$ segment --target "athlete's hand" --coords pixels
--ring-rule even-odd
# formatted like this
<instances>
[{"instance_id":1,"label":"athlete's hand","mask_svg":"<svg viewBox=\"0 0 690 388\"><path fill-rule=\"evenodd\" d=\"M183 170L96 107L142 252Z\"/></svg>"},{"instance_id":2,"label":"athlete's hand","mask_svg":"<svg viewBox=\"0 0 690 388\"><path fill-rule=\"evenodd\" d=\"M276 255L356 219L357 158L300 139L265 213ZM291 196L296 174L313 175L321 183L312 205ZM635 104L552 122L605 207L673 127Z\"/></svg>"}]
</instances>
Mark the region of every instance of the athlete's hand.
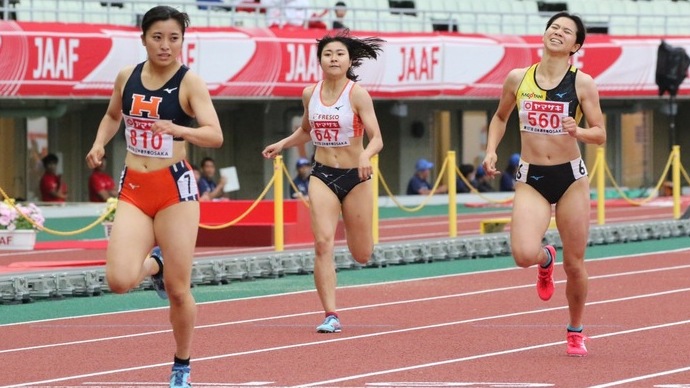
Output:
<instances>
[{"instance_id":1,"label":"athlete's hand","mask_svg":"<svg viewBox=\"0 0 690 388\"><path fill-rule=\"evenodd\" d=\"M94 145L87 155L86 160L87 166L91 169L101 166L103 157L105 155L105 151L103 147Z\"/></svg>"},{"instance_id":2,"label":"athlete's hand","mask_svg":"<svg viewBox=\"0 0 690 388\"><path fill-rule=\"evenodd\" d=\"M358 174L359 174L360 181L364 181L369 179L373 172L373 168L371 164L370 158L363 154L359 158Z\"/></svg>"},{"instance_id":3,"label":"athlete's hand","mask_svg":"<svg viewBox=\"0 0 690 388\"><path fill-rule=\"evenodd\" d=\"M153 134L168 134L174 137L182 137L181 130L180 132L180 127L174 124L169 120L160 120L155 122L150 128Z\"/></svg>"},{"instance_id":4,"label":"athlete's hand","mask_svg":"<svg viewBox=\"0 0 690 388\"><path fill-rule=\"evenodd\" d=\"M572 137L576 138L577 136L577 131L578 127L576 122L574 118L567 116L562 119L562 127L564 132L565 132Z\"/></svg>"},{"instance_id":5,"label":"athlete's hand","mask_svg":"<svg viewBox=\"0 0 690 388\"><path fill-rule=\"evenodd\" d=\"M494 153L487 153L484 160L482 164L487 176L492 178L502 173L496 169L497 155Z\"/></svg>"},{"instance_id":6,"label":"athlete's hand","mask_svg":"<svg viewBox=\"0 0 690 388\"><path fill-rule=\"evenodd\" d=\"M281 142L277 142L270 145L266 146L262 152L262 155L266 158L274 158L279 154L281 153L283 148Z\"/></svg>"}]
</instances>

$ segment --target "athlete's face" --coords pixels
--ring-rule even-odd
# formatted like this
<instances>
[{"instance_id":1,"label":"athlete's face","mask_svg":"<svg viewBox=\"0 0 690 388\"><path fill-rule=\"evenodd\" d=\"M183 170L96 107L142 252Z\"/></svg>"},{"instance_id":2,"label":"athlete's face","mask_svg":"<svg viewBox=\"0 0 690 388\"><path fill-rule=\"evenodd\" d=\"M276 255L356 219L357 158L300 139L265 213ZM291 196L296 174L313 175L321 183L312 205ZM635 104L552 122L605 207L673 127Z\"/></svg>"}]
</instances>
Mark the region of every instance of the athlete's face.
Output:
<instances>
[{"instance_id":1,"label":"athlete's face","mask_svg":"<svg viewBox=\"0 0 690 388\"><path fill-rule=\"evenodd\" d=\"M566 17L560 17L553 22L546 30L543 37L544 44L546 49L555 52L563 52L569 54L575 52L580 48L580 45L575 43L576 41L577 27L574 21Z\"/></svg>"},{"instance_id":2,"label":"athlete's face","mask_svg":"<svg viewBox=\"0 0 690 388\"><path fill-rule=\"evenodd\" d=\"M342 42L334 41L327 44L324 48L321 54L321 66L325 74L335 76L346 74L351 65L351 62L347 48Z\"/></svg>"},{"instance_id":3,"label":"athlete's face","mask_svg":"<svg viewBox=\"0 0 690 388\"><path fill-rule=\"evenodd\" d=\"M142 37L142 41L147 51L147 55L149 60L158 64L163 65L171 63L177 60L180 55L182 47L183 39L182 29L177 21L173 19L154 22Z\"/></svg>"}]
</instances>

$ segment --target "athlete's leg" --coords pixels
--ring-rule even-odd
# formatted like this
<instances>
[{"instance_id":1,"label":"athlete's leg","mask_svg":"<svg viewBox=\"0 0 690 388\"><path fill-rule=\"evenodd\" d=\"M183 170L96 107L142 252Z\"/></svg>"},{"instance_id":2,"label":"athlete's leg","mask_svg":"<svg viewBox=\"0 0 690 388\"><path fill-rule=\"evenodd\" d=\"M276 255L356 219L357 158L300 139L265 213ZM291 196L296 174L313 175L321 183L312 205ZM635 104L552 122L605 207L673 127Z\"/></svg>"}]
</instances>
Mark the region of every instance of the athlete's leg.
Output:
<instances>
[{"instance_id":1,"label":"athlete's leg","mask_svg":"<svg viewBox=\"0 0 690 388\"><path fill-rule=\"evenodd\" d=\"M569 324L573 327L581 326L588 289L588 276L585 266L585 252L587 245L589 231L590 211L590 194L588 178L581 178L572 184L556 205L556 221L563 247L563 267L567 277L566 294L569 306L570 320Z\"/></svg>"},{"instance_id":2,"label":"athlete's leg","mask_svg":"<svg viewBox=\"0 0 690 388\"><path fill-rule=\"evenodd\" d=\"M177 203L158 212L154 221L155 236L165 261L164 280L170 304L170 319L176 344L176 357L183 359L190 358L192 337L197 308L191 292L191 272L200 216L199 202L194 201Z\"/></svg>"},{"instance_id":3,"label":"athlete's leg","mask_svg":"<svg viewBox=\"0 0 690 388\"><path fill-rule=\"evenodd\" d=\"M373 204L372 193L372 181L368 180L359 184L352 189L345 198L342 205L342 211L345 228L348 247L354 259L361 264L366 264L370 259L373 252L372 219Z\"/></svg>"},{"instance_id":4,"label":"athlete's leg","mask_svg":"<svg viewBox=\"0 0 690 388\"><path fill-rule=\"evenodd\" d=\"M146 257L154 244L153 220L133 205L124 201L119 201L117 213L110 236L107 249L106 272L107 283L110 290L116 293L124 293L138 286L145 277L156 273L159 269L157 263L152 259Z\"/></svg>"},{"instance_id":5,"label":"athlete's leg","mask_svg":"<svg viewBox=\"0 0 690 388\"><path fill-rule=\"evenodd\" d=\"M526 268L538 264L545 264L548 258L542 246L542 239L549 225L551 217L551 206L547 200L532 187L522 182L516 182L515 191L510 229L512 254L516 264L521 267Z\"/></svg>"},{"instance_id":6,"label":"athlete's leg","mask_svg":"<svg viewBox=\"0 0 690 388\"><path fill-rule=\"evenodd\" d=\"M311 221L311 225L314 238L315 259L314 268L314 278L317 291L325 312L336 312L336 298L335 291L337 282L334 261L334 242L336 229L341 210L340 201L330 188L318 178L311 177L309 184L309 194Z\"/></svg>"}]
</instances>

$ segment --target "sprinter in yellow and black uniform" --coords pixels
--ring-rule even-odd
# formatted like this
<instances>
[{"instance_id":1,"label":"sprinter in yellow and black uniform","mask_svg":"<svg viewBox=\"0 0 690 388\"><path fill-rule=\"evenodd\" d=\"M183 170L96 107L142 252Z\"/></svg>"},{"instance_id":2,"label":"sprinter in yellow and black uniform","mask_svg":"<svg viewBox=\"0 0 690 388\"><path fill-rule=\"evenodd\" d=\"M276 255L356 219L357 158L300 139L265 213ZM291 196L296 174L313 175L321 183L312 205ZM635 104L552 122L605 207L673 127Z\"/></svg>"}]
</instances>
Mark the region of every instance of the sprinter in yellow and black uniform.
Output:
<instances>
[{"instance_id":1,"label":"sprinter in yellow and black uniform","mask_svg":"<svg viewBox=\"0 0 690 388\"><path fill-rule=\"evenodd\" d=\"M540 62L529 67L512 70L506 78L498 108L490 123L486 153L483 166L488 176L493 177L500 173L496 168L498 146L505 133L507 120L516 105L518 109L521 135L520 161L517 172L511 224L511 249L516 264L524 268L538 265L537 293L542 300L549 300L554 292L553 272L557 253L553 245L542 246L542 239L549 225L554 203L556 222L563 246L563 265L567 278L566 295L569 306L569 321L567 327L567 355L582 356L587 354L584 339L582 322L588 287L588 278L584 259L589 233L590 202L587 172L580 153L579 142L601 144L606 140L603 115L600 108L598 91L593 78L570 64L570 57L582 47L585 39L585 28L581 18L561 11L549 19L543 37L543 56ZM588 122L586 127L578 126L583 114Z\"/></svg>"}]
</instances>

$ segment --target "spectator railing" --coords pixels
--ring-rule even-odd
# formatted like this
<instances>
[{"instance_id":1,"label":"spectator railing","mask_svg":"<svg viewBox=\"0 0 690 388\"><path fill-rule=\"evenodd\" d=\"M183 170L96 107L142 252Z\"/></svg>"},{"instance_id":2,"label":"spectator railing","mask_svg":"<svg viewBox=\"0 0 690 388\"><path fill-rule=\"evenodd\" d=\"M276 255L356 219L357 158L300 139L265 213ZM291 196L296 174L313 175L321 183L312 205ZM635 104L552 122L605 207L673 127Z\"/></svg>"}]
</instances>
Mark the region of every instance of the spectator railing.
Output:
<instances>
[{"instance_id":1,"label":"spectator railing","mask_svg":"<svg viewBox=\"0 0 690 388\"><path fill-rule=\"evenodd\" d=\"M353 31L417 32L452 31L467 33L510 34L532 35L542 33L550 13L520 10L512 10L498 7L494 10L468 11L422 8L393 8L348 6L345 24ZM0 15L4 20L15 19L19 21L111 24L137 26L141 17L148 9L161 3L156 0L122 0L115 2L106 2L91 0L0 0ZM690 35L690 27L686 22L690 14L690 3L682 2L667 2L675 6L653 14L642 12L635 14L615 8L603 13L593 8L578 10L587 25L599 32L607 32L614 35ZM267 28L266 15L261 5L247 0L221 3L213 1L169 0L165 3L186 12L191 16L192 27L228 27ZM335 17L334 7L320 7L315 3L307 12L308 18L323 14L317 19L330 27ZM287 21L282 19L281 26L285 26ZM495 0L472 0L490 2ZM424 2L427 6L435 2ZM302 26L288 26L294 29ZM303 28L308 28L306 21ZM618 4L626 3L622 0Z\"/></svg>"}]
</instances>

